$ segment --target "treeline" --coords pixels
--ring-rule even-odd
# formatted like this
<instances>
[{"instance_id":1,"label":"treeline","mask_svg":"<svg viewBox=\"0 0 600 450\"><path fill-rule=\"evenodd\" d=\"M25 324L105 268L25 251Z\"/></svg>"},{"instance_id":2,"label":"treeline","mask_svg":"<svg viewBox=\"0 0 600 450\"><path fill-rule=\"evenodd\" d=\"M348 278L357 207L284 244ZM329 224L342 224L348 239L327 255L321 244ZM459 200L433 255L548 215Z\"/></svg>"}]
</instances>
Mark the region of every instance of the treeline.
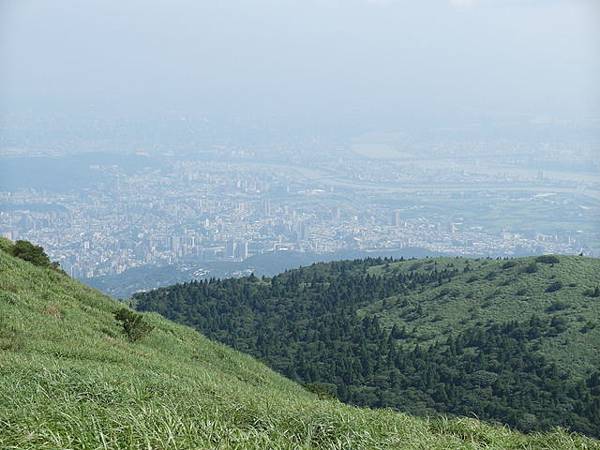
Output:
<instances>
[{"instance_id":1,"label":"treeline","mask_svg":"<svg viewBox=\"0 0 600 450\"><path fill-rule=\"evenodd\" d=\"M547 318L532 317L521 322L499 323L489 322L461 330L442 342L426 347L406 343L414 331L396 327L386 331L376 317L359 317L358 310L369 303L411 290L440 285L458 275L455 269L446 267L425 272L413 271L388 273L385 277L367 274L366 269L373 265L387 264L387 260L370 259L322 264L288 272L272 278L249 278L193 282L135 295L138 310L158 312L173 320L193 326L209 337L260 358L276 370L320 393L330 393L345 402L363 406L390 407L420 415L455 414L502 422L525 431L547 429L558 425L598 437L600 428L600 371L589 374L587 379L577 380L542 357L536 349L541 339L565 332L565 323L559 317Z\"/></svg>"}]
</instances>

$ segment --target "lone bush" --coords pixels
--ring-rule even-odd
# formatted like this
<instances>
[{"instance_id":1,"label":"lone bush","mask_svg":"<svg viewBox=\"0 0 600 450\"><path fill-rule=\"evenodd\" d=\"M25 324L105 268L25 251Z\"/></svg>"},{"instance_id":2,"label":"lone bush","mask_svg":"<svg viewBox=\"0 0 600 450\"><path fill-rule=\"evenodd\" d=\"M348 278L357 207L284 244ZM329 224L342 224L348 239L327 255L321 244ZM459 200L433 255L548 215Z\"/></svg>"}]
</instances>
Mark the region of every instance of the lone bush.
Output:
<instances>
[{"instance_id":1,"label":"lone bush","mask_svg":"<svg viewBox=\"0 0 600 450\"><path fill-rule=\"evenodd\" d=\"M508 269L516 266L518 262L511 260L508 261L502 264L502 269Z\"/></svg>"},{"instance_id":2,"label":"lone bush","mask_svg":"<svg viewBox=\"0 0 600 450\"><path fill-rule=\"evenodd\" d=\"M547 286L546 290L545 288L545 292L549 293L558 291L558 290L562 289L563 285L560 281L556 281Z\"/></svg>"},{"instance_id":3,"label":"lone bush","mask_svg":"<svg viewBox=\"0 0 600 450\"><path fill-rule=\"evenodd\" d=\"M133 342L137 341L151 332L154 327L145 322L142 315L134 312L126 308L122 308L115 313L114 316L117 321L121 322L124 332L132 343Z\"/></svg>"},{"instance_id":4,"label":"lone bush","mask_svg":"<svg viewBox=\"0 0 600 450\"><path fill-rule=\"evenodd\" d=\"M52 262L44 251L43 247L35 245L28 241L24 240L17 240L13 246L6 246L3 241L3 250L8 248L12 256L25 260L37 266L50 268L59 272L65 273L60 267L59 262Z\"/></svg>"},{"instance_id":5,"label":"lone bush","mask_svg":"<svg viewBox=\"0 0 600 450\"><path fill-rule=\"evenodd\" d=\"M28 241L24 240L17 240L12 248L12 255L16 257L32 263L32 264L43 267L51 267L52 263L42 247L35 245Z\"/></svg>"}]
</instances>

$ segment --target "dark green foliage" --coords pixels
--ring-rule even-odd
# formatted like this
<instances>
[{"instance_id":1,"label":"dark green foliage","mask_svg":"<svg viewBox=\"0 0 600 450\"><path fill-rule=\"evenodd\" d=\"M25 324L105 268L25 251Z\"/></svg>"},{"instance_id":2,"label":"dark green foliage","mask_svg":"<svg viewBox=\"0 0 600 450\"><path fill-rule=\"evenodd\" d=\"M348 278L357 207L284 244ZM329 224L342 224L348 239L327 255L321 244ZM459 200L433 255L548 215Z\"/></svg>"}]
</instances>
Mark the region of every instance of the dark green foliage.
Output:
<instances>
[{"instance_id":1,"label":"dark green foliage","mask_svg":"<svg viewBox=\"0 0 600 450\"><path fill-rule=\"evenodd\" d=\"M22 240L17 240L12 248L12 255L38 266L47 267L51 267L52 263L42 247L41 246L37 246L28 241Z\"/></svg>"},{"instance_id":2,"label":"dark green foliage","mask_svg":"<svg viewBox=\"0 0 600 450\"><path fill-rule=\"evenodd\" d=\"M600 425L593 406L600 395L580 379L562 370L537 350L545 339L563 335L570 323L563 317L522 317L517 321L477 321L482 309L475 303L463 318L463 325L445 338L434 340L435 334L423 328L422 318L429 324L443 323L443 316L431 312L431 302L448 302L454 289L444 285L463 275L466 281L472 275L449 265L425 269L424 264L410 263L405 271L390 270L379 276L369 269L386 264L382 260L368 259L315 265L261 280L254 278L198 281L138 294L134 298L139 310L158 312L171 319L194 326L208 336L259 358L281 373L318 391L324 386L336 385L335 394L341 400L352 404L394 408L420 415L445 414L476 416L482 419L500 421L523 430L543 430L558 426L597 435ZM399 317L411 326L384 325L377 314L361 314L365 306L385 304L394 305ZM406 300L411 292L425 292L417 302ZM490 288L487 308L491 308L497 296ZM483 274L503 272L490 271L491 261ZM435 295L425 294L431 289Z\"/></svg>"},{"instance_id":3,"label":"dark green foliage","mask_svg":"<svg viewBox=\"0 0 600 450\"><path fill-rule=\"evenodd\" d=\"M560 262L559 258L557 256L553 255L542 255L536 258L536 262L547 264L556 264Z\"/></svg>"},{"instance_id":4,"label":"dark green foliage","mask_svg":"<svg viewBox=\"0 0 600 450\"><path fill-rule=\"evenodd\" d=\"M562 289L563 285L560 281L554 281L556 282L552 282L545 290L545 292L550 293L555 292L561 289Z\"/></svg>"},{"instance_id":5,"label":"dark green foliage","mask_svg":"<svg viewBox=\"0 0 600 450\"><path fill-rule=\"evenodd\" d=\"M584 334L596 328L596 324L595 323L591 321L587 321L585 325L580 329L580 332Z\"/></svg>"},{"instance_id":6,"label":"dark green foliage","mask_svg":"<svg viewBox=\"0 0 600 450\"><path fill-rule=\"evenodd\" d=\"M585 295L589 297L595 298L599 298L600 296L600 287L598 286L597 285L594 289L590 289L585 291L584 294Z\"/></svg>"},{"instance_id":7,"label":"dark green foliage","mask_svg":"<svg viewBox=\"0 0 600 450\"><path fill-rule=\"evenodd\" d=\"M546 312L550 313L564 310L569 308L569 307L566 303L557 301L551 304L547 309L546 307Z\"/></svg>"},{"instance_id":8,"label":"dark green foliage","mask_svg":"<svg viewBox=\"0 0 600 450\"><path fill-rule=\"evenodd\" d=\"M26 240L18 240L13 244L6 240L3 241L3 249L14 256L29 262L37 266L50 268L57 271L64 273L60 268L59 262L52 262L41 246L37 246Z\"/></svg>"},{"instance_id":9,"label":"dark green foliage","mask_svg":"<svg viewBox=\"0 0 600 450\"><path fill-rule=\"evenodd\" d=\"M337 398L337 388L335 384L327 383L306 383L302 385L308 391L318 395L322 399L332 399Z\"/></svg>"},{"instance_id":10,"label":"dark green foliage","mask_svg":"<svg viewBox=\"0 0 600 450\"><path fill-rule=\"evenodd\" d=\"M126 308L120 308L114 315L115 319L122 324L124 332L132 343L133 342L137 341L151 332L153 327L144 321L142 314L136 313Z\"/></svg>"},{"instance_id":11,"label":"dark green foliage","mask_svg":"<svg viewBox=\"0 0 600 450\"><path fill-rule=\"evenodd\" d=\"M510 260L503 263L501 267L505 270L516 266L517 264L517 262L513 260Z\"/></svg>"},{"instance_id":12,"label":"dark green foliage","mask_svg":"<svg viewBox=\"0 0 600 450\"><path fill-rule=\"evenodd\" d=\"M550 325L551 329L549 333L551 335L557 335L567 330L567 326L568 322L564 317L554 316L551 320Z\"/></svg>"}]
</instances>

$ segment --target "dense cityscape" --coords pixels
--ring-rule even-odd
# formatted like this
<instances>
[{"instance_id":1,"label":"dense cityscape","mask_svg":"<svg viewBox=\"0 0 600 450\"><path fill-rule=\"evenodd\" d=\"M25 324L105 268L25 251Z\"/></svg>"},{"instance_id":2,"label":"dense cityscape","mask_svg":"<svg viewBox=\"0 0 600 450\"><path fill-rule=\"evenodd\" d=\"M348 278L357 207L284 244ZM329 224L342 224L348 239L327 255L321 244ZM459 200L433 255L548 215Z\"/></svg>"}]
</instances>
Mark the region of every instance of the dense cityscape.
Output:
<instances>
[{"instance_id":1,"label":"dense cityscape","mask_svg":"<svg viewBox=\"0 0 600 450\"><path fill-rule=\"evenodd\" d=\"M88 187L61 192L43 189L18 189L0 192L0 233L13 240L26 239L41 244L67 273L83 279L121 273L136 267L169 265L187 262L192 264L194 277L211 276L206 264L212 261L243 261L252 256L280 251L293 251L318 255L348 250L371 253L417 248L436 254L479 256L509 256L540 253L593 254L597 251L593 217L599 207L594 197L598 184L594 177L582 178L576 183L555 174L548 176L542 170L516 173L509 168L492 170L481 161L449 167L433 159L388 160L364 154L363 146L355 150L355 157L344 160L333 157L312 164L256 163L252 152L229 152L223 160L214 157L181 159L155 158L144 153L134 154L135 168L128 171L117 164L100 163L87 165L91 180ZM547 211L561 210L566 226L545 224L538 219ZM512 218L523 216L520 222L510 223L498 215L504 204ZM441 203L452 207L441 212ZM382 147L374 146L375 152L382 153ZM497 187L492 194L485 186Z\"/></svg>"}]
</instances>

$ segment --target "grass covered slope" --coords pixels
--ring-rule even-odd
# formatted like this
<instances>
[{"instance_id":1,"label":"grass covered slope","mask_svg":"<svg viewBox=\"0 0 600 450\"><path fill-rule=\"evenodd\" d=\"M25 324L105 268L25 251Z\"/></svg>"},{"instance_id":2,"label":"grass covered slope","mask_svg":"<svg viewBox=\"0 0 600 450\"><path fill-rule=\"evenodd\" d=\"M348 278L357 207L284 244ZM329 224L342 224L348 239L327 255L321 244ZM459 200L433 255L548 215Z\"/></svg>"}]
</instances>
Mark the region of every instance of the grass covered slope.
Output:
<instances>
[{"instance_id":1,"label":"grass covered slope","mask_svg":"<svg viewBox=\"0 0 600 450\"><path fill-rule=\"evenodd\" d=\"M370 267L367 273L385 277L446 271L449 276L439 283L413 289L373 302L359 310L359 315L378 317L384 326L395 326L406 330L407 336L401 342L406 345L428 345L444 339L458 330L492 321L496 322L523 321L534 315L544 320L560 321L559 333L547 333L537 339L538 351L564 370L580 375L600 367L600 294L596 291L600 284L600 259L575 256L542 256L507 260L443 258L398 262Z\"/></svg>"},{"instance_id":2,"label":"grass covered slope","mask_svg":"<svg viewBox=\"0 0 600 450\"><path fill-rule=\"evenodd\" d=\"M444 414L474 416L493 422L501 422L524 431L547 430L560 426L598 437L600 432L600 323L599 260L581 257L548 256L507 260L444 258L404 261L370 259L319 264L267 278L214 280L182 284L133 296L138 310L158 312L173 320L193 326L207 336L254 355L278 371L319 391L329 392L345 402L361 406L393 408L421 416Z\"/></svg>"},{"instance_id":3,"label":"grass covered slope","mask_svg":"<svg viewBox=\"0 0 600 450\"><path fill-rule=\"evenodd\" d=\"M208 340L189 328L172 323L155 314L146 314L143 318L155 328L149 335L134 343L127 340L113 315L122 305L52 269L38 267L0 251L0 448L32 449L85 448L150 448L154 449L211 448L351 448L355 449L400 448L447 448L600 449L597 441L560 431L526 436L501 427L488 426L472 419L426 421L386 410L357 409L335 401L320 399L251 358ZM6 249L10 245L3 241L0 248Z\"/></svg>"}]
</instances>

